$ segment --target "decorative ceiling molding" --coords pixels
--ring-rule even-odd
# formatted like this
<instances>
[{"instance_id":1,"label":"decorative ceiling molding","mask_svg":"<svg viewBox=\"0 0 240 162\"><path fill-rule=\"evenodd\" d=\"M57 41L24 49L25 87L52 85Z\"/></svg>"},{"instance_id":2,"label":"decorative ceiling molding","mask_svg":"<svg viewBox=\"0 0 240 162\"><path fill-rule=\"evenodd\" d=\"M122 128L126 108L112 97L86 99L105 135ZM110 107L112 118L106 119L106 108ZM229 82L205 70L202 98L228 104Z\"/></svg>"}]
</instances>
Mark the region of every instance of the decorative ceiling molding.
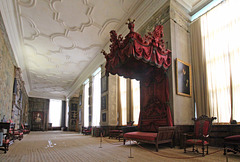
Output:
<instances>
[{"instance_id":1,"label":"decorative ceiling molding","mask_svg":"<svg viewBox=\"0 0 240 162\"><path fill-rule=\"evenodd\" d=\"M120 20L116 19L110 19L106 21L103 25L98 34L100 38L103 32L109 24L113 23L117 23L116 24L120 22Z\"/></svg>"},{"instance_id":2,"label":"decorative ceiling molding","mask_svg":"<svg viewBox=\"0 0 240 162\"><path fill-rule=\"evenodd\" d=\"M24 1L22 0L18 0L17 3L22 6L27 7L32 7L36 5L36 0L27 0L29 1L25 0Z\"/></svg>"},{"instance_id":3,"label":"decorative ceiling molding","mask_svg":"<svg viewBox=\"0 0 240 162\"><path fill-rule=\"evenodd\" d=\"M20 16L27 21L27 24L28 22L30 26L34 32L31 36L28 37L24 36L24 31L23 31L23 35L24 39L30 40L34 40L35 38L39 36L40 33L39 28L38 30L36 26L33 21L34 20L30 20L32 19L26 16L22 15ZM24 23L25 22L22 22L22 26ZM23 25L22 28L23 29Z\"/></svg>"},{"instance_id":4,"label":"decorative ceiling molding","mask_svg":"<svg viewBox=\"0 0 240 162\"><path fill-rule=\"evenodd\" d=\"M51 2L50 3L50 7L54 13L54 20L55 20L60 23L64 26L65 26L65 28L69 30L74 31L78 30L82 32L85 29L83 28L90 26L93 22L93 18L92 20L91 13L92 11L94 6L89 3L88 2L87 0L79 1L77 2L79 3L83 2L81 3L84 5L78 5L78 7L86 6L87 8L85 14L88 20L87 22L82 22L81 25L71 25L67 24L67 22L63 20L63 18L61 17L64 13L60 11L59 12L56 6L56 3L64 4L63 3L64 0L55 0ZM71 3L70 0L68 0L67 3ZM81 21L83 15L81 15L81 19L78 19ZM71 9L68 11L72 11ZM71 18L67 16L69 19ZM75 22L77 22L76 20Z\"/></svg>"}]
</instances>

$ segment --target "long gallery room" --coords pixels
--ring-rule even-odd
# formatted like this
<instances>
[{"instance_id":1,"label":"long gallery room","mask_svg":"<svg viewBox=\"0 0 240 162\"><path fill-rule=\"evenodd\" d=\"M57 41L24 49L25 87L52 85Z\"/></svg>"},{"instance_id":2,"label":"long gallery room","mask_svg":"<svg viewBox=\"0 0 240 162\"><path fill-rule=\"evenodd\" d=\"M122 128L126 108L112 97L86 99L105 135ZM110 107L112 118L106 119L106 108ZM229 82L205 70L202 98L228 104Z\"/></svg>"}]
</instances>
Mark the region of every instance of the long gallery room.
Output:
<instances>
[{"instance_id":1,"label":"long gallery room","mask_svg":"<svg viewBox=\"0 0 240 162\"><path fill-rule=\"evenodd\" d=\"M0 162L109 162L116 161L157 162L161 161L176 162L240 162L240 156L240 40L240 0L0 0Z\"/></svg>"}]
</instances>

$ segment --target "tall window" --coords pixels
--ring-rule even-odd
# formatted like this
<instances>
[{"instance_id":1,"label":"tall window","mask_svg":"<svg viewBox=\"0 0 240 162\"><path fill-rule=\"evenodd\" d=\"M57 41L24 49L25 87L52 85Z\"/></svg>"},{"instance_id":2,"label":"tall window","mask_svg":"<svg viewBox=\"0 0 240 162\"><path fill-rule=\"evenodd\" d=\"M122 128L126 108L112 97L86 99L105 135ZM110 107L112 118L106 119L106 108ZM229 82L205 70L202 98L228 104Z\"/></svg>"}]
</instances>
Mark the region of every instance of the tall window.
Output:
<instances>
[{"instance_id":1,"label":"tall window","mask_svg":"<svg viewBox=\"0 0 240 162\"><path fill-rule=\"evenodd\" d=\"M140 109L140 82L134 79L132 79L131 82L131 86L132 98L133 114L133 118L134 124L138 124Z\"/></svg>"},{"instance_id":2,"label":"tall window","mask_svg":"<svg viewBox=\"0 0 240 162\"><path fill-rule=\"evenodd\" d=\"M92 122L92 126L99 126L100 124L100 108L101 102L100 104L101 92L101 68L98 68L93 74L93 110L92 114L93 112Z\"/></svg>"},{"instance_id":3,"label":"tall window","mask_svg":"<svg viewBox=\"0 0 240 162\"><path fill-rule=\"evenodd\" d=\"M128 120L130 120L134 121L134 124L138 124L139 115L140 111L140 84L138 80L132 79L133 80L122 78L124 77L119 77L119 81L120 101L121 108L120 112L120 116L121 120L120 120L122 125L126 125Z\"/></svg>"},{"instance_id":4,"label":"tall window","mask_svg":"<svg viewBox=\"0 0 240 162\"><path fill-rule=\"evenodd\" d=\"M127 123L127 79L126 79L122 77L121 76L119 80L120 88L120 95L121 111L121 123L122 125L126 125Z\"/></svg>"},{"instance_id":5,"label":"tall window","mask_svg":"<svg viewBox=\"0 0 240 162\"><path fill-rule=\"evenodd\" d=\"M210 109L210 114L217 117L218 122L228 122L232 119L240 121L240 115L239 117L240 109L240 77L239 73L240 65L240 31L239 33L240 25L240 13L239 11L240 1L236 0L227 0L203 16L201 18L201 23L202 41L204 46L205 58L206 56L207 76L208 90Z\"/></svg>"},{"instance_id":6,"label":"tall window","mask_svg":"<svg viewBox=\"0 0 240 162\"><path fill-rule=\"evenodd\" d=\"M87 127L89 126L89 79L87 79L84 83L84 126Z\"/></svg>"},{"instance_id":7,"label":"tall window","mask_svg":"<svg viewBox=\"0 0 240 162\"><path fill-rule=\"evenodd\" d=\"M49 122L52 123L53 128L54 127L60 127L61 125L61 120L62 106L62 102L63 101L59 100L50 99L49 115Z\"/></svg>"}]
</instances>

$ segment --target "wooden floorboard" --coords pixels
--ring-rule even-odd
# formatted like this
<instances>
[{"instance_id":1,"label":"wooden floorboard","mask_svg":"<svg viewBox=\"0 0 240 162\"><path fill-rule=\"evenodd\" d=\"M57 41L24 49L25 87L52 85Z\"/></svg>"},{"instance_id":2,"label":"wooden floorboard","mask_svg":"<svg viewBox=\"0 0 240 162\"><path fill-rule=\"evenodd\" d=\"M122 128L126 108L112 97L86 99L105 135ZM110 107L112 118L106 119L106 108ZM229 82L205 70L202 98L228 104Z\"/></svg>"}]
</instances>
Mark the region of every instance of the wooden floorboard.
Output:
<instances>
[{"instance_id":1,"label":"wooden floorboard","mask_svg":"<svg viewBox=\"0 0 240 162\"><path fill-rule=\"evenodd\" d=\"M122 145L122 143L115 139L108 139L108 137L103 138L100 144L101 138L99 137L94 137L82 135L78 133L73 132L51 131L46 132L32 132L24 137L22 141L15 141L10 147L8 152L4 155L4 151L0 150L0 161L3 162L11 161L16 162L16 161L27 162L73 162L104 161L141 161L151 162L164 161L175 162L181 161L208 162L217 162L226 161L226 156L223 155L223 150L220 148L209 147L209 151L210 155L203 157L195 153L189 152L185 154L183 153L183 149L175 148L171 149L166 145L159 145L159 151L157 154L155 151L155 145L147 144L142 144L139 146L135 144L130 145L129 140L126 145ZM240 161L240 155L234 155L229 152L228 158L229 162L234 161ZM131 150L131 156L134 158L129 158L130 154L130 148Z\"/></svg>"}]
</instances>

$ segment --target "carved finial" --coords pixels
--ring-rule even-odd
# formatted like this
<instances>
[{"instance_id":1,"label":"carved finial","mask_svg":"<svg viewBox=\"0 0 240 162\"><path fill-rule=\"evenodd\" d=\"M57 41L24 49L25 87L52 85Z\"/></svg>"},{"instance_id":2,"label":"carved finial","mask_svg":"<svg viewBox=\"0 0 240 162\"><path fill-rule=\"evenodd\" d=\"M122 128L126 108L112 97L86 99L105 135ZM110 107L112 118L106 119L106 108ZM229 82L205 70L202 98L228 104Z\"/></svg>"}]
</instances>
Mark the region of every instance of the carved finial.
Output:
<instances>
[{"instance_id":1,"label":"carved finial","mask_svg":"<svg viewBox=\"0 0 240 162\"><path fill-rule=\"evenodd\" d=\"M130 17L126 23L127 24L134 23L135 21L135 19L131 20Z\"/></svg>"},{"instance_id":2,"label":"carved finial","mask_svg":"<svg viewBox=\"0 0 240 162\"><path fill-rule=\"evenodd\" d=\"M107 54L108 53L104 52L106 51L102 49L101 52L105 57Z\"/></svg>"},{"instance_id":3,"label":"carved finial","mask_svg":"<svg viewBox=\"0 0 240 162\"><path fill-rule=\"evenodd\" d=\"M127 22L125 23L128 24L128 29L129 27L130 32L134 32L134 24L135 20L134 19L132 20L129 18Z\"/></svg>"}]
</instances>

